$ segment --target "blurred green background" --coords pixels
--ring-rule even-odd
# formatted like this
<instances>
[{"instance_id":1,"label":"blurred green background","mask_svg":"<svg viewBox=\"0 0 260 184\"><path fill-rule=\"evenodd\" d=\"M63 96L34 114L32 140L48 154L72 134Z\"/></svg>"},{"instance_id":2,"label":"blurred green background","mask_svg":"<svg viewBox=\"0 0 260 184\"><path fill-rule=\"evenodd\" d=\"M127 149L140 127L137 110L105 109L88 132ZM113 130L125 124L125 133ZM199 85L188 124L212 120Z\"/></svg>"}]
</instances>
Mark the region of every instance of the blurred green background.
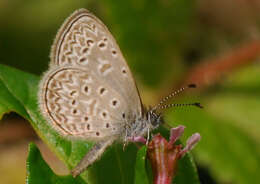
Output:
<instances>
[{"instance_id":1,"label":"blurred green background","mask_svg":"<svg viewBox=\"0 0 260 184\"><path fill-rule=\"evenodd\" d=\"M134 75L145 104L154 105L159 99L173 90L190 82L198 84L198 89L187 92L174 102L185 102L200 101L205 108L201 110L190 108L171 109L164 113L167 124L174 126L181 124L187 125L184 140L194 132L199 132L202 136L202 140L193 151L195 160L198 166L201 183L214 183L237 184L258 183L260 179L259 173L260 167L260 66L259 60L260 52L260 1L232 0L227 1L223 0L148 0L117 1L107 0L100 1L90 0L39 0L35 1L7 0L0 0L0 63L15 67L21 70L38 75L47 70L51 45L58 29L66 18L75 10L81 8L86 8L92 12L105 23L116 39ZM10 114L1 119L0 130L0 177L2 183L24 183L25 177L25 163L28 141L33 140L37 142L46 159L58 174L68 172L64 167L36 136L28 123L14 114Z\"/></svg>"}]
</instances>

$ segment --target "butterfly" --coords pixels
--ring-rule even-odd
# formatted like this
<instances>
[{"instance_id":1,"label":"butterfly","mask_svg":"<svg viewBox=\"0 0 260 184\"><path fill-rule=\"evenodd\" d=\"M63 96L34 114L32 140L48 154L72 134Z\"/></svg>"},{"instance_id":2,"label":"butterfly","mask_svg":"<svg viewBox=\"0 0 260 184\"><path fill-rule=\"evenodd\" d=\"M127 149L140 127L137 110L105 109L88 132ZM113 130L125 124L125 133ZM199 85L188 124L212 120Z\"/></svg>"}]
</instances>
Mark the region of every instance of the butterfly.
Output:
<instances>
[{"instance_id":1,"label":"butterfly","mask_svg":"<svg viewBox=\"0 0 260 184\"><path fill-rule=\"evenodd\" d=\"M169 98L189 87L195 87L195 85L190 85L179 90L163 99L159 104L148 110L142 103L135 81L129 68L115 40L105 25L96 17L86 9L81 9L74 12L63 24L58 32L51 50L51 59L48 71L43 76L39 86L39 92L38 96L39 104L39 108L43 116L52 127L62 135L69 138L87 140L96 142L95 144L82 160L71 172L74 177L78 175L98 159L102 155L106 148L116 141L127 143L131 141L142 141L144 136L159 126L162 122L161 115L156 110L167 107L174 106L174 104L167 105L163 105ZM198 102L190 105L194 105L199 106Z\"/></svg>"}]
</instances>

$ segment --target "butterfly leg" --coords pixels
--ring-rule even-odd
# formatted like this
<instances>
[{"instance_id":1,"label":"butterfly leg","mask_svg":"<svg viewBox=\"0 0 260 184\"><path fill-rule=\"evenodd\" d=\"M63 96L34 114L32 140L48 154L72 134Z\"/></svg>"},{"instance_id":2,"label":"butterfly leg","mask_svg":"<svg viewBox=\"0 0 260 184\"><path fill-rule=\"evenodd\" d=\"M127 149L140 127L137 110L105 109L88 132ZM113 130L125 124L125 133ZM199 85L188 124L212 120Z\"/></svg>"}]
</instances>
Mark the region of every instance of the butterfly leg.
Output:
<instances>
[{"instance_id":1,"label":"butterfly leg","mask_svg":"<svg viewBox=\"0 0 260 184\"><path fill-rule=\"evenodd\" d=\"M108 140L101 141L95 144L91 149L83 158L78 164L71 172L74 178L75 177L82 173L82 172L94 162L98 159L100 158L100 157L109 145L110 146L114 141L114 139L106 139Z\"/></svg>"},{"instance_id":2,"label":"butterfly leg","mask_svg":"<svg viewBox=\"0 0 260 184\"><path fill-rule=\"evenodd\" d=\"M148 127L147 133L147 137L145 145L146 143L146 147L147 146L149 142L150 136L150 129Z\"/></svg>"}]
</instances>

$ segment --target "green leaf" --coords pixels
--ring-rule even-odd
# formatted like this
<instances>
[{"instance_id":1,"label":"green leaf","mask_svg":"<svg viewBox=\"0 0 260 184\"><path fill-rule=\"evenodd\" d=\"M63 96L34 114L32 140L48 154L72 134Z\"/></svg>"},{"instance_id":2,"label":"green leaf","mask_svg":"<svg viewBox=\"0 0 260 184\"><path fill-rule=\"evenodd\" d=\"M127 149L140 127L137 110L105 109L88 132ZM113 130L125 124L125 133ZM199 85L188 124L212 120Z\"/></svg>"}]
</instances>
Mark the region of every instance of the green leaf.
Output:
<instances>
[{"instance_id":1,"label":"green leaf","mask_svg":"<svg viewBox=\"0 0 260 184\"><path fill-rule=\"evenodd\" d=\"M75 179L70 175L64 176L59 176L55 174L43 159L41 155L39 150L35 144L31 143L29 145L29 152L26 165L27 169L27 173L26 184L72 184L70 183L79 184L83 184L86 182L79 178L79 177Z\"/></svg>"},{"instance_id":2,"label":"green leaf","mask_svg":"<svg viewBox=\"0 0 260 184\"><path fill-rule=\"evenodd\" d=\"M135 169L135 184L149 184L149 180L146 170L146 153L147 149L146 148L148 147L144 146L140 149L139 149L138 153L137 153Z\"/></svg>"},{"instance_id":3,"label":"green leaf","mask_svg":"<svg viewBox=\"0 0 260 184\"><path fill-rule=\"evenodd\" d=\"M69 168L73 168L78 163L88 150L92 147L93 143L84 141L70 140L60 136L57 132L53 130L50 126L42 117L39 112L37 104L37 96L39 77L26 73L0 64L0 94L1 92L0 103L1 115L8 112L13 111L18 113L29 121L37 133ZM143 163L144 165L144 160L139 158L145 158L145 151L143 150L136 156L138 150L136 146L133 144L128 145L124 152L121 144L114 144L102 155L101 159L97 161L84 173L80 177L88 183L119 183L130 184L135 182L135 174L138 179L137 173L139 172L145 174ZM180 161L186 166L180 166L180 175L176 177L180 184L186 177L186 173L197 179L197 175L194 166L189 157L186 161ZM43 173L39 177L50 175L52 179L59 177L55 175L48 169L43 169ZM28 161L33 161L34 155L37 155L35 146L31 145L30 147L32 151L29 156ZM38 179L34 177L40 173L30 174L30 180L33 181ZM73 179L67 176L64 178L72 180ZM39 161L39 165L43 162ZM44 181L47 178L43 178Z\"/></svg>"},{"instance_id":4,"label":"green leaf","mask_svg":"<svg viewBox=\"0 0 260 184\"><path fill-rule=\"evenodd\" d=\"M179 160L177 173L174 179L173 180L172 184L184 184L189 183L196 184L200 184L200 182L197 174L197 170L194 162L190 154L187 154L185 157L180 160Z\"/></svg>"},{"instance_id":5,"label":"green leaf","mask_svg":"<svg viewBox=\"0 0 260 184\"><path fill-rule=\"evenodd\" d=\"M29 118L29 117L24 108L17 100L18 99L15 99L2 81L0 81L0 115L0 119L2 118L4 114L14 110L15 108L16 110L16 112L22 116L25 117Z\"/></svg>"}]
</instances>

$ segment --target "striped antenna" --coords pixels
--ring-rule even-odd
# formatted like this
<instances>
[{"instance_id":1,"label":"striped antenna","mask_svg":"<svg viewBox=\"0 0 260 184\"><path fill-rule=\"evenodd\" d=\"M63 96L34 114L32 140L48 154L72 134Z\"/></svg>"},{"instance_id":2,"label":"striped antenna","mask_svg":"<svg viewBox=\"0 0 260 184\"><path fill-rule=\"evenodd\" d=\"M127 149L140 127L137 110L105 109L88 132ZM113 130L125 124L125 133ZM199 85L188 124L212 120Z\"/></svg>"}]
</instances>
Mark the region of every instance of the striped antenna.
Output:
<instances>
[{"instance_id":1,"label":"striped antenna","mask_svg":"<svg viewBox=\"0 0 260 184\"><path fill-rule=\"evenodd\" d=\"M200 103L196 102L197 103L193 103L179 104L169 104L163 105L158 107L157 109L165 109L173 107L189 106L195 106L200 108L204 108L203 107Z\"/></svg>"},{"instance_id":2,"label":"striped antenna","mask_svg":"<svg viewBox=\"0 0 260 184\"><path fill-rule=\"evenodd\" d=\"M164 109L166 108L161 108L166 106L168 105L162 105L169 100L171 98L175 96L180 93L189 88L196 88L196 85L194 84L190 84L186 86L181 88L178 90L173 92L169 95L163 98L157 105L152 108L153 112L154 111L157 109ZM186 104L181 105L184 106ZM177 105L177 104L175 105L176 107ZM169 105L171 105L170 103ZM179 104L180 105L182 104Z\"/></svg>"}]
</instances>

